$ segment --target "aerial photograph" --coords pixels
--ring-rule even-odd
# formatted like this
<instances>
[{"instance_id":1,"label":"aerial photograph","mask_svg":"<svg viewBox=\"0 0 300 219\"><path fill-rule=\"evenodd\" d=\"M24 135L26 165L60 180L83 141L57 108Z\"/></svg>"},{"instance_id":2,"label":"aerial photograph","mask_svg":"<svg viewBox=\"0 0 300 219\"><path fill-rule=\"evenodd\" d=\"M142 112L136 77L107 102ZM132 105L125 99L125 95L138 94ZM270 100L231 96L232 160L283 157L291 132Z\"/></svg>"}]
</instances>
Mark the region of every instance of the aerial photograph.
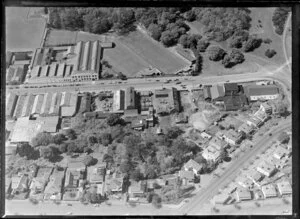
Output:
<instances>
[{"instance_id":1,"label":"aerial photograph","mask_svg":"<svg viewBox=\"0 0 300 219\"><path fill-rule=\"evenodd\" d=\"M5 123L5 216L24 215L292 215L292 100L291 96L292 82L292 42L291 7L80 7L7 7L5 9L5 56L6 60Z\"/></svg>"}]
</instances>

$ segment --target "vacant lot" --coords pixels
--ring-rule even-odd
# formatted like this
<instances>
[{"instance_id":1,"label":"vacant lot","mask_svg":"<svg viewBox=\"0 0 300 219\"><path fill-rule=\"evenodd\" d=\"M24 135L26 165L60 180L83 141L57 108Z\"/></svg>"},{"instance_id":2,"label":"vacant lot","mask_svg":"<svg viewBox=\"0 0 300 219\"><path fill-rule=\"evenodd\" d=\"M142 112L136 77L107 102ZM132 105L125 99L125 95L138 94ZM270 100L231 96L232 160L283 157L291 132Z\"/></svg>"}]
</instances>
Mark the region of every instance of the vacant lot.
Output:
<instances>
[{"instance_id":1,"label":"vacant lot","mask_svg":"<svg viewBox=\"0 0 300 219\"><path fill-rule=\"evenodd\" d=\"M155 67L161 71L165 73L174 73L190 64L184 60L172 53L162 45L158 43L146 36L142 33L138 31L134 31L136 32L131 32L128 36L120 38L120 41L125 44L140 57L147 61L151 66Z\"/></svg>"},{"instance_id":2,"label":"vacant lot","mask_svg":"<svg viewBox=\"0 0 300 219\"><path fill-rule=\"evenodd\" d=\"M45 19L40 18L36 18L26 19L29 12L30 8L24 7L7 7L5 10L6 16L5 14L6 28L6 51L29 50L33 50L40 46L45 26Z\"/></svg>"}]
</instances>

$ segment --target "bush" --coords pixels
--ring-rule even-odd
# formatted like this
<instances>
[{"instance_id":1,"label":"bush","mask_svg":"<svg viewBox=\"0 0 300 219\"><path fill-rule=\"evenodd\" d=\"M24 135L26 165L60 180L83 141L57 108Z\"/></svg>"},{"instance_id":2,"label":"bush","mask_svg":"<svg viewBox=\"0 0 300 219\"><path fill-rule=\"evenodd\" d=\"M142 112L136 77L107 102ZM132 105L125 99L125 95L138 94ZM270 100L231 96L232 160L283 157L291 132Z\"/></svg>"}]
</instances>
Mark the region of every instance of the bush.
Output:
<instances>
[{"instance_id":1,"label":"bush","mask_svg":"<svg viewBox=\"0 0 300 219\"><path fill-rule=\"evenodd\" d=\"M184 133L182 129L181 130L178 126L175 126L168 128L165 136L169 139L175 139L180 135Z\"/></svg>"},{"instance_id":2,"label":"bush","mask_svg":"<svg viewBox=\"0 0 300 219\"><path fill-rule=\"evenodd\" d=\"M51 134L42 132L43 133L39 133L36 135L37 136L33 138L31 142L33 147L40 146L46 146L52 143L54 143L54 138Z\"/></svg>"},{"instance_id":3,"label":"bush","mask_svg":"<svg viewBox=\"0 0 300 219\"><path fill-rule=\"evenodd\" d=\"M53 136L53 140L55 144L60 144L64 141L66 140L64 135L62 134L57 134Z\"/></svg>"},{"instance_id":4,"label":"bush","mask_svg":"<svg viewBox=\"0 0 300 219\"><path fill-rule=\"evenodd\" d=\"M204 40L202 39L198 41L197 44L197 51L200 52L205 52L207 48L210 44L207 40Z\"/></svg>"},{"instance_id":5,"label":"bush","mask_svg":"<svg viewBox=\"0 0 300 219\"><path fill-rule=\"evenodd\" d=\"M67 129L66 131L65 129L65 134L69 139L74 140L76 137L76 132L72 129Z\"/></svg>"},{"instance_id":6,"label":"bush","mask_svg":"<svg viewBox=\"0 0 300 219\"><path fill-rule=\"evenodd\" d=\"M55 154L54 155L54 151L53 147L51 147L47 146L49 147L44 147L40 148L40 156L44 158L44 159L48 159L49 160L53 158Z\"/></svg>"},{"instance_id":7,"label":"bush","mask_svg":"<svg viewBox=\"0 0 300 219\"><path fill-rule=\"evenodd\" d=\"M174 45L178 42L177 41L176 37L171 31L167 30L163 32L162 32L160 40L166 47L169 47Z\"/></svg>"},{"instance_id":8,"label":"bush","mask_svg":"<svg viewBox=\"0 0 300 219\"><path fill-rule=\"evenodd\" d=\"M101 143L105 146L109 146L107 145L111 144L112 140L111 134L109 133L102 133L101 136Z\"/></svg>"},{"instance_id":9,"label":"bush","mask_svg":"<svg viewBox=\"0 0 300 219\"><path fill-rule=\"evenodd\" d=\"M64 144L60 144L58 148L58 149L60 153L64 153L67 152L68 146L66 143L62 143Z\"/></svg>"},{"instance_id":10,"label":"bush","mask_svg":"<svg viewBox=\"0 0 300 219\"><path fill-rule=\"evenodd\" d=\"M89 166L93 164L94 162L94 158L92 156L88 155L84 157L83 162L86 166Z\"/></svg>"},{"instance_id":11,"label":"bush","mask_svg":"<svg viewBox=\"0 0 300 219\"><path fill-rule=\"evenodd\" d=\"M243 53L236 49L233 49L229 55L227 53L223 58L222 65L223 63L224 67L228 68L232 67L237 64L242 63L245 59Z\"/></svg>"},{"instance_id":12,"label":"bush","mask_svg":"<svg viewBox=\"0 0 300 219\"><path fill-rule=\"evenodd\" d=\"M16 153L20 155L20 157L25 157L25 156L29 159L31 159L33 155L35 152L34 148L32 147L27 143L21 143L23 144L18 144L17 148Z\"/></svg>"},{"instance_id":13,"label":"bush","mask_svg":"<svg viewBox=\"0 0 300 219\"><path fill-rule=\"evenodd\" d=\"M271 49L267 49L265 52L265 56L268 56L266 57L271 58L275 55L276 55L276 51L273 49L269 50Z\"/></svg>"},{"instance_id":14,"label":"bush","mask_svg":"<svg viewBox=\"0 0 300 219\"><path fill-rule=\"evenodd\" d=\"M207 50L209 57L209 59L213 61L218 61L222 60L225 54L226 54L225 50L224 50L218 46L211 46L208 48L208 52Z\"/></svg>"},{"instance_id":15,"label":"bush","mask_svg":"<svg viewBox=\"0 0 300 219\"><path fill-rule=\"evenodd\" d=\"M106 120L107 124L110 126L114 126L118 124L122 124L124 123L122 119L121 119L119 115L115 114L111 114Z\"/></svg>"},{"instance_id":16,"label":"bush","mask_svg":"<svg viewBox=\"0 0 300 219\"><path fill-rule=\"evenodd\" d=\"M257 48L260 47L261 43L262 43L262 39L259 39L254 37L250 37L246 42L244 46L243 47L243 51L248 52L252 51Z\"/></svg>"}]
</instances>

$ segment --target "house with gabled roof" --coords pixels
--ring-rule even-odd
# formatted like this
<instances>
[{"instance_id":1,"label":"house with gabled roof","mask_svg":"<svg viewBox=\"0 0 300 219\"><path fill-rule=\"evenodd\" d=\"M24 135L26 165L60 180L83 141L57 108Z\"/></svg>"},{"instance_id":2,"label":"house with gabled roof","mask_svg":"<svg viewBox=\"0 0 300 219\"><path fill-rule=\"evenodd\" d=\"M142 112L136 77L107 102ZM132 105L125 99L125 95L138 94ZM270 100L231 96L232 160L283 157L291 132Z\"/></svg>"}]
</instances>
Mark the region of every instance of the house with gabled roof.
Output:
<instances>
[{"instance_id":1,"label":"house with gabled roof","mask_svg":"<svg viewBox=\"0 0 300 219\"><path fill-rule=\"evenodd\" d=\"M192 159L191 159L186 163L184 164L183 169L186 171L193 171L195 175L198 175L201 170L203 167L203 165L199 164L199 163Z\"/></svg>"}]
</instances>

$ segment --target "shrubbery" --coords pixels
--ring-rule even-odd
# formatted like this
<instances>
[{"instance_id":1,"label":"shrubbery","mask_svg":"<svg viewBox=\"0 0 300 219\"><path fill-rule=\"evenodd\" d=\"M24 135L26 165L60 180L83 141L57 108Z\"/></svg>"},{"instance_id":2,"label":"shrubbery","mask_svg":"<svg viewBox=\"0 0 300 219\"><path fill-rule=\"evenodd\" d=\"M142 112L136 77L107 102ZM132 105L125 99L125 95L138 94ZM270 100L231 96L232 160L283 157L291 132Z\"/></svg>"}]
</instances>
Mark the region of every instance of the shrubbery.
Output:
<instances>
[{"instance_id":1,"label":"shrubbery","mask_svg":"<svg viewBox=\"0 0 300 219\"><path fill-rule=\"evenodd\" d=\"M288 14L291 10L291 8L287 7L278 7L280 8L276 8L273 14L272 19L273 24L275 28L275 32L280 35L282 35L284 30L284 28L288 15Z\"/></svg>"},{"instance_id":2,"label":"shrubbery","mask_svg":"<svg viewBox=\"0 0 300 219\"><path fill-rule=\"evenodd\" d=\"M207 51L208 55L209 55L209 59L213 61L218 61L222 60L225 54L226 54L225 49L224 51L221 47L217 46L210 46Z\"/></svg>"},{"instance_id":3,"label":"shrubbery","mask_svg":"<svg viewBox=\"0 0 300 219\"><path fill-rule=\"evenodd\" d=\"M265 56L268 56L266 57L271 58L275 55L276 55L276 51L273 49L269 50L271 49L267 49L265 52Z\"/></svg>"}]
</instances>

